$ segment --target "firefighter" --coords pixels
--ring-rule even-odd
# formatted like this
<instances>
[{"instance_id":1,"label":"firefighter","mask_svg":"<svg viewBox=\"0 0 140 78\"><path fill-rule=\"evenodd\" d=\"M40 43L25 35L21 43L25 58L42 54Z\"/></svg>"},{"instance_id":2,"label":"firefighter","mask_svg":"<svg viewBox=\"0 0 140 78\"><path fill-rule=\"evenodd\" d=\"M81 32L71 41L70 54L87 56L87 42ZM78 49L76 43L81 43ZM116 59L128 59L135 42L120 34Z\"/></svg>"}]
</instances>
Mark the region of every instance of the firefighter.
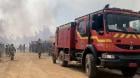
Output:
<instances>
[{"instance_id":1,"label":"firefighter","mask_svg":"<svg viewBox=\"0 0 140 78\"><path fill-rule=\"evenodd\" d=\"M1 49L1 43L0 45L0 57L2 57L2 49L1 51L2 47Z\"/></svg>"},{"instance_id":2,"label":"firefighter","mask_svg":"<svg viewBox=\"0 0 140 78\"><path fill-rule=\"evenodd\" d=\"M5 50L6 56L9 56L9 45L6 45Z\"/></svg>"},{"instance_id":3,"label":"firefighter","mask_svg":"<svg viewBox=\"0 0 140 78\"><path fill-rule=\"evenodd\" d=\"M37 42L37 51L39 59L41 58L41 56L43 49L41 42L41 40L40 38Z\"/></svg>"},{"instance_id":4,"label":"firefighter","mask_svg":"<svg viewBox=\"0 0 140 78\"><path fill-rule=\"evenodd\" d=\"M11 44L9 48L9 53L11 60L14 60L14 58L16 50L13 44Z\"/></svg>"}]
</instances>

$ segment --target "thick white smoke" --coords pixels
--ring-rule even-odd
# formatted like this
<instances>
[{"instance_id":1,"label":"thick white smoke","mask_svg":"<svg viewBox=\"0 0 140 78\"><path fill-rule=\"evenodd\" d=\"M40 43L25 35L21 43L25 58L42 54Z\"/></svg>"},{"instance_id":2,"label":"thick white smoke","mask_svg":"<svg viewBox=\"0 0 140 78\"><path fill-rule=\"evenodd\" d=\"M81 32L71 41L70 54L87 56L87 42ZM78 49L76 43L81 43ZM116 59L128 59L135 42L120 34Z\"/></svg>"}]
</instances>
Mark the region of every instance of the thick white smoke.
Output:
<instances>
[{"instance_id":1,"label":"thick white smoke","mask_svg":"<svg viewBox=\"0 0 140 78\"><path fill-rule=\"evenodd\" d=\"M26 39L38 38L40 37L46 39L50 36L52 32L50 32L49 25L53 23L53 18L51 14L48 12L52 12L48 9L50 8L47 9L48 6L44 6L46 5L46 1L42 2L38 0L6 0L0 0L0 32L0 37L4 38L8 40L8 42L15 41L17 42L17 39L20 43L22 41L26 41ZM46 34L42 33L45 32L46 32ZM44 30L45 29L47 30ZM41 33L43 34L40 34ZM44 36L41 36L42 35Z\"/></svg>"},{"instance_id":2,"label":"thick white smoke","mask_svg":"<svg viewBox=\"0 0 140 78\"><path fill-rule=\"evenodd\" d=\"M105 5L109 3L112 7L117 7L135 10L140 10L140 6L139 5L140 1L138 0L0 0L0 40L12 42L12 41L17 42L27 42L30 40L39 38L46 39L53 34L54 34L56 25L57 26L74 20L75 18L94 11L102 9Z\"/></svg>"}]
</instances>

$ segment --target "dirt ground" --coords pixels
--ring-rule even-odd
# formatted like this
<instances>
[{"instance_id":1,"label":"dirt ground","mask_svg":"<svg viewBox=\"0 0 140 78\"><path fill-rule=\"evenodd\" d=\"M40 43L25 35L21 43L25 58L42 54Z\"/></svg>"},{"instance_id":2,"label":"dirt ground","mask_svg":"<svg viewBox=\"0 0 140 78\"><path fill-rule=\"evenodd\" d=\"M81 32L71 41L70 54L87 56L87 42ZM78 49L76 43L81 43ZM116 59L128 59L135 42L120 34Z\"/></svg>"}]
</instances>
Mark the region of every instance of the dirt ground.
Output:
<instances>
[{"instance_id":1,"label":"dirt ground","mask_svg":"<svg viewBox=\"0 0 140 78\"><path fill-rule=\"evenodd\" d=\"M87 78L87 77L84 72L85 71L81 70L81 67L73 64L69 65L69 67L62 67L56 64L53 64L51 60L51 57L47 57L45 54L42 59L38 59L38 58L37 54L29 53L17 53L14 61L10 61L9 58L3 58L1 62L0 63L0 78ZM121 72L111 71L101 71L100 74L101 77L98 78L123 78L120 73ZM138 75L136 75L135 78L140 78L140 76ZM112 73L113 72L115 73Z\"/></svg>"}]
</instances>

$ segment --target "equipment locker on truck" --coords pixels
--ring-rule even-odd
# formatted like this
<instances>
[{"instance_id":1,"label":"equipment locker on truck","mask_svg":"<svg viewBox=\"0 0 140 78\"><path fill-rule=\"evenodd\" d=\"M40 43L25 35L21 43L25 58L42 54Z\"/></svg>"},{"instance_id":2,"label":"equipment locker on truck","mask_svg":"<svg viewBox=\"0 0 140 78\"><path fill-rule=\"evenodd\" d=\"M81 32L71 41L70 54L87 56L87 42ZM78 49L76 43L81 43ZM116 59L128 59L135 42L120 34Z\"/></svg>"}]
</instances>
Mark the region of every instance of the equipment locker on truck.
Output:
<instances>
[{"instance_id":1,"label":"equipment locker on truck","mask_svg":"<svg viewBox=\"0 0 140 78\"><path fill-rule=\"evenodd\" d=\"M55 50L52 54L53 54L53 62L56 63L57 58L62 66L67 66L68 62L71 61L77 61L81 63L85 69L86 73L87 74L89 78L96 78L98 75L98 68L101 67L107 68L120 69L125 77L133 77L135 74L137 70L140 65L140 13L138 12L134 12L130 10L117 8L109 8L107 7L99 11L92 13L86 15L75 19L75 21L61 26L57 27L56 33Z\"/></svg>"}]
</instances>

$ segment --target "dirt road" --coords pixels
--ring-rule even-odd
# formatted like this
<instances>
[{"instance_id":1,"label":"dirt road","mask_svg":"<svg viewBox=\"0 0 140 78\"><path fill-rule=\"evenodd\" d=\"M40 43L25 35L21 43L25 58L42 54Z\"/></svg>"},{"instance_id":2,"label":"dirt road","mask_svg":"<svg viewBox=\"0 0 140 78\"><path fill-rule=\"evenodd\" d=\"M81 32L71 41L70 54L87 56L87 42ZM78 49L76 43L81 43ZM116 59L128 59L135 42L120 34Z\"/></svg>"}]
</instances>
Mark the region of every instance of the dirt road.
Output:
<instances>
[{"instance_id":1,"label":"dirt road","mask_svg":"<svg viewBox=\"0 0 140 78\"><path fill-rule=\"evenodd\" d=\"M43 58L42 59L38 59L37 55L32 53L17 53L16 56L15 61L11 61L7 58L4 58L0 63L0 78L87 78L87 77L83 71L82 71L80 66L72 65L71 64L68 68L62 67L56 64L52 64L51 59L50 57L43 56ZM101 77L98 78L123 78L119 73L117 74L105 72L100 72L100 74ZM140 78L140 76L136 75L135 78Z\"/></svg>"}]
</instances>

